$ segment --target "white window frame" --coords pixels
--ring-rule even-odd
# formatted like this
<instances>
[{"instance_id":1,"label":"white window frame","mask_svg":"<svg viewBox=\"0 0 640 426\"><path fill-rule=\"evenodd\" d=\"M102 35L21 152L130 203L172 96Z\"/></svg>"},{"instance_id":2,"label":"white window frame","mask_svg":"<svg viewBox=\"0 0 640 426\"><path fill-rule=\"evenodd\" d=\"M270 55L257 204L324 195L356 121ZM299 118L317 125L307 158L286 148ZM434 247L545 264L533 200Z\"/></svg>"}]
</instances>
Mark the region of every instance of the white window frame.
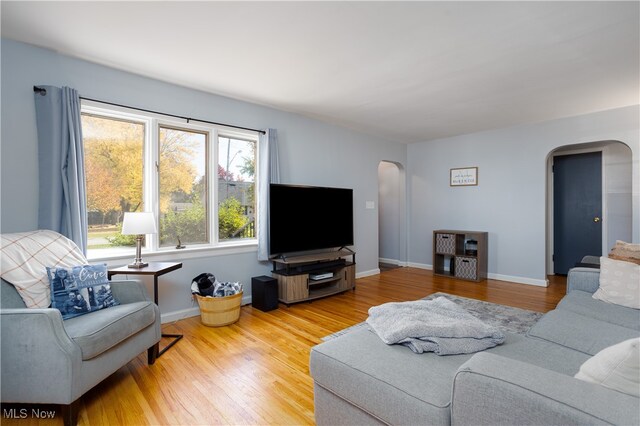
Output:
<instances>
[{"instance_id":1,"label":"white window frame","mask_svg":"<svg viewBox=\"0 0 640 426\"><path fill-rule=\"evenodd\" d=\"M159 234L149 235L146 240L146 246L143 250L143 258L157 261L195 258L210 254L232 254L256 251L258 242L258 230L256 225L256 237L226 241L218 241L218 165L219 137L242 139L256 144L256 172L254 178L254 187L256 203L254 209L256 219L258 215L258 180L259 152L258 133L253 131L243 131L218 125L188 122L158 114L134 111L123 107L111 106L105 107L102 103L82 100L81 113L142 123L145 125L145 131L143 153L143 195L144 211L153 211L156 224L159 229L159 174L156 169L159 162L159 130L161 126L195 132L206 133L208 139L207 154L207 189L208 235L209 243L191 244L182 250L171 247L160 247ZM111 266L118 264L117 260L133 258L135 254L135 247L130 250L118 249L99 249L90 251L87 256L91 261L104 260Z\"/></svg>"}]
</instances>

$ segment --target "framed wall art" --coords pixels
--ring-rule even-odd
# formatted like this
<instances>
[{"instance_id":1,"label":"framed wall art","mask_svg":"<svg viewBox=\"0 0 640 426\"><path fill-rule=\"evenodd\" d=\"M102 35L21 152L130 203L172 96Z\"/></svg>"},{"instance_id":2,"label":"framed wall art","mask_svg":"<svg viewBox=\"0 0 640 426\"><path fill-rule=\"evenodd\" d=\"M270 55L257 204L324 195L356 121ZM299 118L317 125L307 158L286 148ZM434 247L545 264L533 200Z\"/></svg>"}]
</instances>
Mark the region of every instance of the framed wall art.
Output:
<instances>
[{"instance_id":1,"label":"framed wall art","mask_svg":"<svg viewBox=\"0 0 640 426\"><path fill-rule=\"evenodd\" d=\"M466 168L454 168L450 169L450 186L474 186L478 185L478 167L468 167Z\"/></svg>"}]
</instances>

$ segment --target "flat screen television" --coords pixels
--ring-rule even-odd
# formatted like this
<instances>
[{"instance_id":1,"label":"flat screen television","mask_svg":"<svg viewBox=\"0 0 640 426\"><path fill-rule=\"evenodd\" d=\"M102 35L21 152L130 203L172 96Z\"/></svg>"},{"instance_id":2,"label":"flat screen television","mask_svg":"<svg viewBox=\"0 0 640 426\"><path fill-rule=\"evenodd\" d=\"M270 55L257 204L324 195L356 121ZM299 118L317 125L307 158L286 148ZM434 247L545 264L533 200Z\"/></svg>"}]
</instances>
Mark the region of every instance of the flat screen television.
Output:
<instances>
[{"instance_id":1,"label":"flat screen television","mask_svg":"<svg viewBox=\"0 0 640 426\"><path fill-rule=\"evenodd\" d=\"M269 252L272 256L288 253L341 247L352 245L354 240L353 225L353 189L278 184L270 184L269 218Z\"/></svg>"}]
</instances>

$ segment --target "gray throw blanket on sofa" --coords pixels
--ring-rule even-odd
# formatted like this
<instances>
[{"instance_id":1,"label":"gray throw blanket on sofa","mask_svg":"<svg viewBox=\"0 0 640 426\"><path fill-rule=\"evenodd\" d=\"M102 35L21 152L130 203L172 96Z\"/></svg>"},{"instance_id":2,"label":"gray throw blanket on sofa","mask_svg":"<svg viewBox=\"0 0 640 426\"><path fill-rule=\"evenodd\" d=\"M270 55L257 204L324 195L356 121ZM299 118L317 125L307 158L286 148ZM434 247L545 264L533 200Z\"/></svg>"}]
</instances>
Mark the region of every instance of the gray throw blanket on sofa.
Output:
<instances>
[{"instance_id":1,"label":"gray throw blanket on sofa","mask_svg":"<svg viewBox=\"0 0 640 426\"><path fill-rule=\"evenodd\" d=\"M505 338L504 334L497 328L484 323L453 302L443 297L439 297L433 300L421 300L409 302L393 302L370 308L367 322L381 339L387 344L401 344L407 346L415 353L434 352L438 355L466 354L481 351L503 343Z\"/></svg>"}]
</instances>

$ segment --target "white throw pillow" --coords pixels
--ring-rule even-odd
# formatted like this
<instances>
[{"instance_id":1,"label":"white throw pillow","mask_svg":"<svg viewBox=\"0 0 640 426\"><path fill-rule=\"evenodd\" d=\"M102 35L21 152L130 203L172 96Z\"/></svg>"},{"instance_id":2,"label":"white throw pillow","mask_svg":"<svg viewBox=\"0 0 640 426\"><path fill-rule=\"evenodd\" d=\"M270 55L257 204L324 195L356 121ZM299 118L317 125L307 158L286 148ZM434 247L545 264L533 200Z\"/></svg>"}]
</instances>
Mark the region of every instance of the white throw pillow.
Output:
<instances>
[{"instance_id":1,"label":"white throw pillow","mask_svg":"<svg viewBox=\"0 0 640 426\"><path fill-rule=\"evenodd\" d=\"M581 380L598 384L617 391L640 398L640 338L634 338L606 348L589 359L581 366L579 371L574 377Z\"/></svg>"},{"instance_id":2,"label":"white throw pillow","mask_svg":"<svg viewBox=\"0 0 640 426\"><path fill-rule=\"evenodd\" d=\"M599 283L599 287L592 297L596 299L611 303L636 309L640 309L640 266L629 262L611 259L606 257L601 257Z\"/></svg>"}]
</instances>

